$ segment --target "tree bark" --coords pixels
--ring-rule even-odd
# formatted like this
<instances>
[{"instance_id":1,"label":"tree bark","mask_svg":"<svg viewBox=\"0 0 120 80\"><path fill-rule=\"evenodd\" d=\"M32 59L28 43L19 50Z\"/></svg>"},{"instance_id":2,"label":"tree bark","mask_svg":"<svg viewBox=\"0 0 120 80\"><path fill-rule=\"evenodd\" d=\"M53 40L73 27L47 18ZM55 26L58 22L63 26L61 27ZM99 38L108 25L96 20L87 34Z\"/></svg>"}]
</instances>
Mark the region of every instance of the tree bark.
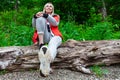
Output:
<instances>
[{"instance_id":1,"label":"tree bark","mask_svg":"<svg viewBox=\"0 0 120 80\"><path fill-rule=\"evenodd\" d=\"M102 15L103 21L106 20L107 15L107 11L106 4L104 0L97 0L97 1L102 3L100 10L99 10Z\"/></svg>"},{"instance_id":2,"label":"tree bark","mask_svg":"<svg viewBox=\"0 0 120 80\"><path fill-rule=\"evenodd\" d=\"M101 12L102 10L103 19L104 21L107 16L107 12L105 2L106 1L102 0L103 8L102 6Z\"/></svg>"},{"instance_id":3,"label":"tree bark","mask_svg":"<svg viewBox=\"0 0 120 80\"><path fill-rule=\"evenodd\" d=\"M89 66L96 65L109 65L113 64L120 63L120 40L112 40L92 41L83 41L69 40L64 43L58 48L58 54L54 61L51 65L52 68L64 68L73 70L78 71L80 71L86 73L91 73L91 72L88 68ZM34 46L12 46L8 47L1 47L0 50L0 70L4 70L3 69L10 71L17 71L26 70L35 69L39 69L39 63L40 65L38 58L38 47Z\"/></svg>"}]
</instances>

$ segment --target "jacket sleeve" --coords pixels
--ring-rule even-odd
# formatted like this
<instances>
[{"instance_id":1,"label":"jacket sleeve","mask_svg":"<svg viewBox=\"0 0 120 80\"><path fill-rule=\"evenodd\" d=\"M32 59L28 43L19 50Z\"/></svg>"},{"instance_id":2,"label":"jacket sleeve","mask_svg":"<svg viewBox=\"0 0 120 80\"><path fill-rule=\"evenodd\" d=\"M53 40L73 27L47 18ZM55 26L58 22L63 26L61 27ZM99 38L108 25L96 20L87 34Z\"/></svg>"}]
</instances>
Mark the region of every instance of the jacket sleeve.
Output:
<instances>
[{"instance_id":1,"label":"jacket sleeve","mask_svg":"<svg viewBox=\"0 0 120 80\"><path fill-rule=\"evenodd\" d=\"M59 15L55 15L54 17L50 15L47 17L48 22L53 26L58 26L60 19Z\"/></svg>"}]
</instances>

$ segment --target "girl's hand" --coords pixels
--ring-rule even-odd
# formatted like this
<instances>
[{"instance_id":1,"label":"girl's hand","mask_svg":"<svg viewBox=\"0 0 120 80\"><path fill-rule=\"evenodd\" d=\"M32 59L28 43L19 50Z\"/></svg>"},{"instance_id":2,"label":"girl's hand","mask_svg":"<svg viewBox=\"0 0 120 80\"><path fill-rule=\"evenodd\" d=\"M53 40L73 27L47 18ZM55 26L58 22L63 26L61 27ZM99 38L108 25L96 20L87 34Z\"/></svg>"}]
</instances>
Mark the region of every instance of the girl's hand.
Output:
<instances>
[{"instance_id":1,"label":"girl's hand","mask_svg":"<svg viewBox=\"0 0 120 80\"><path fill-rule=\"evenodd\" d=\"M43 16L43 12L38 12L36 15L36 17L42 17Z\"/></svg>"}]
</instances>

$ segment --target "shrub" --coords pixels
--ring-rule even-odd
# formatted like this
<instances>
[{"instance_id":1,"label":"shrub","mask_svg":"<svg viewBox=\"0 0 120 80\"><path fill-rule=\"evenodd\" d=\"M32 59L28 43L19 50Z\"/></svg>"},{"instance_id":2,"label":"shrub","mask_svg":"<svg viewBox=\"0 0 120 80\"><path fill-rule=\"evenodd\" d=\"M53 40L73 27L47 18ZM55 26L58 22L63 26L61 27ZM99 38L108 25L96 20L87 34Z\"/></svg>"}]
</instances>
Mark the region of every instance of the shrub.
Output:
<instances>
[{"instance_id":1,"label":"shrub","mask_svg":"<svg viewBox=\"0 0 120 80\"><path fill-rule=\"evenodd\" d=\"M15 46L13 45L17 46L19 46L23 45L21 46L27 45L31 45L32 43L32 37L34 29L26 26L18 26L13 23L12 23L8 25L7 24L8 28L4 31L0 31L0 35L1 33L0 38L1 38L0 41L0 43L1 41L0 46Z\"/></svg>"},{"instance_id":2,"label":"shrub","mask_svg":"<svg viewBox=\"0 0 120 80\"><path fill-rule=\"evenodd\" d=\"M100 23L95 23L97 24L93 25L93 27L89 28L86 29L86 34L84 35L86 40L106 40L114 38L113 37L113 33L112 30L113 32L113 27L112 23L108 22L98 22Z\"/></svg>"},{"instance_id":3,"label":"shrub","mask_svg":"<svg viewBox=\"0 0 120 80\"><path fill-rule=\"evenodd\" d=\"M59 27L61 32L62 32L64 39L65 42L67 39L83 40L82 34L83 28L82 30L82 25L75 25L75 23L73 22L68 22L64 23L66 22L62 22L60 23L60 27Z\"/></svg>"}]
</instances>

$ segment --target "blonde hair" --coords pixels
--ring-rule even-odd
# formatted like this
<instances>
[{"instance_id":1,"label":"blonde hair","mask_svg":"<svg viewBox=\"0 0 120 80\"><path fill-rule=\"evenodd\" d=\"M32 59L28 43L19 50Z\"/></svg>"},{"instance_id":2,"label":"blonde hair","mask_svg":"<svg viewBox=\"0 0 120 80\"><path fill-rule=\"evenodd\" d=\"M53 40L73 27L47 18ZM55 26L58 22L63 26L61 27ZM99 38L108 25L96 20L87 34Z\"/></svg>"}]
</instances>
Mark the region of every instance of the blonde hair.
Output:
<instances>
[{"instance_id":1,"label":"blonde hair","mask_svg":"<svg viewBox=\"0 0 120 80\"><path fill-rule=\"evenodd\" d=\"M49 2L45 4L43 10L44 14L45 12L45 8L48 4L52 4L51 5L53 9L51 15L54 15L54 7L52 3L50 2Z\"/></svg>"}]
</instances>

